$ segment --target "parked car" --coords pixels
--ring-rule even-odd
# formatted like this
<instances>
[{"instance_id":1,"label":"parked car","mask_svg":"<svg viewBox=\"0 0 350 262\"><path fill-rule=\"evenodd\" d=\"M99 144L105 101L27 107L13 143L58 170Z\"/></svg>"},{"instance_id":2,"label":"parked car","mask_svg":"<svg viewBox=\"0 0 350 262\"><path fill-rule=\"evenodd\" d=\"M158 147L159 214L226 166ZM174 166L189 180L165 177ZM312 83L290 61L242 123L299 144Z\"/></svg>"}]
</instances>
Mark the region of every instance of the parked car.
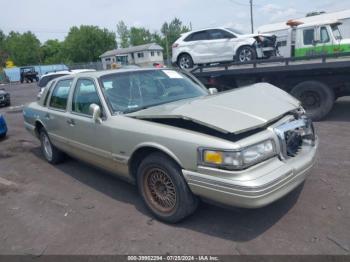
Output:
<instances>
[{"instance_id":1,"label":"parked car","mask_svg":"<svg viewBox=\"0 0 350 262\"><path fill-rule=\"evenodd\" d=\"M233 29L227 28L211 28L202 30L189 32L182 35L172 46L172 63L177 64L182 69L188 69L197 64L203 64L221 62L235 61L244 62L264 58L268 58L277 54L275 44L276 40L275 36L270 35L254 34L245 35Z\"/></svg>"},{"instance_id":2,"label":"parked car","mask_svg":"<svg viewBox=\"0 0 350 262\"><path fill-rule=\"evenodd\" d=\"M303 182L314 163L318 142L312 123L306 116L298 101L286 93L269 84L258 84L248 87L215 94L215 90L208 90L195 78L190 74L168 69L132 69L83 73L62 77L46 90L40 100L29 104L23 109L25 128L40 139L42 152L47 161L53 164L57 164L64 160L64 153L110 171L129 181L136 183L147 208L159 219L171 223L178 222L195 211L199 197L228 205L249 208L258 208L272 203L290 192Z\"/></svg>"},{"instance_id":3,"label":"parked car","mask_svg":"<svg viewBox=\"0 0 350 262\"><path fill-rule=\"evenodd\" d=\"M11 104L10 95L11 94L7 92L3 89L0 89L0 106L10 106Z\"/></svg>"},{"instance_id":4,"label":"parked car","mask_svg":"<svg viewBox=\"0 0 350 262\"><path fill-rule=\"evenodd\" d=\"M7 125L5 119L1 113L0 116L0 139L4 138L6 136L8 129L7 130Z\"/></svg>"},{"instance_id":5,"label":"parked car","mask_svg":"<svg viewBox=\"0 0 350 262\"><path fill-rule=\"evenodd\" d=\"M38 86L41 88L46 86L50 81L61 76L69 75L78 73L87 72L97 71L93 69L76 69L74 70L64 70L49 72L41 76L38 82Z\"/></svg>"},{"instance_id":6,"label":"parked car","mask_svg":"<svg viewBox=\"0 0 350 262\"><path fill-rule=\"evenodd\" d=\"M39 80L38 72L34 69L36 68L32 66L30 67L21 67L20 70L20 81L22 84L25 80L26 83L33 82L35 80L37 83Z\"/></svg>"}]
</instances>

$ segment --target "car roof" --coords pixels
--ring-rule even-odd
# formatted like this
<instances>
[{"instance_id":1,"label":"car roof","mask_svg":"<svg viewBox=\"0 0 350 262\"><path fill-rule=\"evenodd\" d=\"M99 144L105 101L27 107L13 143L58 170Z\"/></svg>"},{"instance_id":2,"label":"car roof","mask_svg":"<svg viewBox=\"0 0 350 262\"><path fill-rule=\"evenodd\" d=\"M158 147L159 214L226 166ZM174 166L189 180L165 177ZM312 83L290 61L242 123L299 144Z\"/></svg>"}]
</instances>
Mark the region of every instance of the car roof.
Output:
<instances>
[{"instance_id":1,"label":"car roof","mask_svg":"<svg viewBox=\"0 0 350 262\"><path fill-rule=\"evenodd\" d=\"M223 30L228 31L228 29L224 27L207 27L209 28L204 28L200 29L187 32L184 34L182 35L189 34L202 31L210 30L219 29Z\"/></svg>"},{"instance_id":2,"label":"car roof","mask_svg":"<svg viewBox=\"0 0 350 262\"><path fill-rule=\"evenodd\" d=\"M49 72L43 75L42 77L46 76L59 75L63 74L68 75L76 74L78 73L89 72L93 72L97 70L91 69L76 69L74 70L63 70L51 72Z\"/></svg>"},{"instance_id":3,"label":"car roof","mask_svg":"<svg viewBox=\"0 0 350 262\"><path fill-rule=\"evenodd\" d=\"M85 72L77 73L73 75L66 75L55 79L55 80L72 79L70 78L86 77L99 78L108 75L117 74L121 73L132 72L152 71L167 70L173 70L175 69L167 68L155 68L151 67L149 68L134 68L120 69L116 69L99 71Z\"/></svg>"}]
</instances>

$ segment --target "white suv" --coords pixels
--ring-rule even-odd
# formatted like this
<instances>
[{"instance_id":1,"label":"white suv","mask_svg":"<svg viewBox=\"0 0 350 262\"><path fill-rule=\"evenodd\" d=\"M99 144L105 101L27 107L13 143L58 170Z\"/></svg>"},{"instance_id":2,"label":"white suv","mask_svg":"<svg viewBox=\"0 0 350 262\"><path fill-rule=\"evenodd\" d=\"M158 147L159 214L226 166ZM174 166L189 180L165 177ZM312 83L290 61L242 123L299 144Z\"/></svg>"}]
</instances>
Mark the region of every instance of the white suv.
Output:
<instances>
[{"instance_id":1,"label":"white suv","mask_svg":"<svg viewBox=\"0 0 350 262\"><path fill-rule=\"evenodd\" d=\"M259 35L257 34L245 35L233 29L225 28L210 28L197 31L192 31L184 34L172 45L172 63L177 64L180 68L185 69L191 68L196 64L201 64L234 61L244 62L254 60L260 58L268 58L276 54L276 46L275 48L276 37L269 35Z\"/></svg>"}]
</instances>

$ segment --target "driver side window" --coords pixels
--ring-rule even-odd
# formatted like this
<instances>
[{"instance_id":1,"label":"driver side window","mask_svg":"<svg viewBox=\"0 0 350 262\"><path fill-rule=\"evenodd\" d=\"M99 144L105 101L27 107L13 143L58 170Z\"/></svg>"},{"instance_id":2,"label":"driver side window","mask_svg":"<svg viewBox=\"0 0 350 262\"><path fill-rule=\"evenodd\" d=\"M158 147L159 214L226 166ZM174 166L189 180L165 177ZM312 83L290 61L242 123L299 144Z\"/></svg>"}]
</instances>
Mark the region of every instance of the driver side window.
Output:
<instances>
[{"instance_id":1,"label":"driver side window","mask_svg":"<svg viewBox=\"0 0 350 262\"><path fill-rule=\"evenodd\" d=\"M88 79L79 79L77 82L74 92L72 103L72 111L76 113L91 116L91 113L89 112L89 108L91 104L96 104L100 106L102 108L100 100L95 86L93 81Z\"/></svg>"},{"instance_id":2,"label":"driver side window","mask_svg":"<svg viewBox=\"0 0 350 262\"><path fill-rule=\"evenodd\" d=\"M321 27L320 32L320 37L321 43L326 43L330 42L330 39L327 28L325 27Z\"/></svg>"},{"instance_id":3,"label":"driver side window","mask_svg":"<svg viewBox=\"0 0 350 262\"><path fill-rule=\"evenodd\" d=\"M307 29L303 30L304 45L313 45L314 41L315 30L313 28L311 29Z\"/></svg>"}]
</instances>

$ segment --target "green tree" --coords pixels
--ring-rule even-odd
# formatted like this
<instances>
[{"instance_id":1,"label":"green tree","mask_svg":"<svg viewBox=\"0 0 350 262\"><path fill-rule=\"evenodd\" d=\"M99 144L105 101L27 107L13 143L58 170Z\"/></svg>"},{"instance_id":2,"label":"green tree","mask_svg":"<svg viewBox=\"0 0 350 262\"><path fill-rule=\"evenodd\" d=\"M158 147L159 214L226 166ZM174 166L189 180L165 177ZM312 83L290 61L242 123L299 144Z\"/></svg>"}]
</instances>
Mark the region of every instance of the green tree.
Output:
<instances>
[{"instance_id":1,"label":"green tree","mask_svg":"<svg viewBox=\"0 0 350 262\"><path fill-rule=\"evenodd\" d=\"M165 58L168 58L167 55L168 52L170 57L171 55L172 45L181 35L183 33L190 31L190 27L183 25L181 20L177 18L175 18L169 23L166 22L162 25L161 30L161 34L162 32L164 39L163 37L162 45L165 50Z\"/></svg>"},{"instance_id":2,"label":"green tree","mask_svg":"<svg viewBox=\"0 0 350 262\"><path fill-rule=\"evenodd\" d=\"M10 59L13 60L16 65L20 66L34 64L38 64L40 61L40 42L34 34L29 31L22 34L12 31L6 38L4 48L8 54Z\"/></svg>"},{"instance_id":3,"label":"green tree","mask_svg":"<svg viewBox=\"0 0 350 262\"><path fill-rule=\"evenodd\" d=\"M111 32L106 29L101 29L96 26L81 25L79 28L74 26L70 30L66 38L65 39L63 48L65 56L65 60L69 60L73 62L86 62L97 61L100 55L106 51L112 49L116 48L116 37L115 33Z\"/></svg>"},{"instance_id":4,"label":"green tree","mask_svg":"<svg viewBox=\"0 0 350 262\"><path fill-rule=\"evenodd\" d=\"M54 40L48 40L43 44L41 48L41 52L42 62L45 64L56 64L64 62L68 62L64 55L63 44L63 43L56 39Z\"/></svg>"},{"instance_id":5,"label":"green tree","mask_svg":"<svg viewBox=\"0 0 350 262\"><path fill-rule=\"evenodd\" d=\"M130 35L130 34L129 30L127 26L123 21L119 21L117 25L117 31L120 41L120 47L124 48L129 47L130 43L129 41Z\"/></svg>"},{"instance_id":6,"label":"green tree","mask_svg":"<svg viewBox=\"0 0 350 262\"><path fill-rule=\"evenodd\" d=\"M4 31L0 30L0 71L1 69L1 68L5 66L5 63L7 59L7 55L8 57L6 50L5 52L5 47L6 35L2 32Z\"/></svg>"},{"instance_id":7,"label":"green tree","mask_svg":"<svg viewBox=\"0 0 350 262\"><path fill-rule=\"evenodd\" d=\"M142 27L131 27L130 30L130 44L131 46L135 46L144 44L151 43L152 41L152 35L149 30Z\"/></svg>"}]
</instances>

